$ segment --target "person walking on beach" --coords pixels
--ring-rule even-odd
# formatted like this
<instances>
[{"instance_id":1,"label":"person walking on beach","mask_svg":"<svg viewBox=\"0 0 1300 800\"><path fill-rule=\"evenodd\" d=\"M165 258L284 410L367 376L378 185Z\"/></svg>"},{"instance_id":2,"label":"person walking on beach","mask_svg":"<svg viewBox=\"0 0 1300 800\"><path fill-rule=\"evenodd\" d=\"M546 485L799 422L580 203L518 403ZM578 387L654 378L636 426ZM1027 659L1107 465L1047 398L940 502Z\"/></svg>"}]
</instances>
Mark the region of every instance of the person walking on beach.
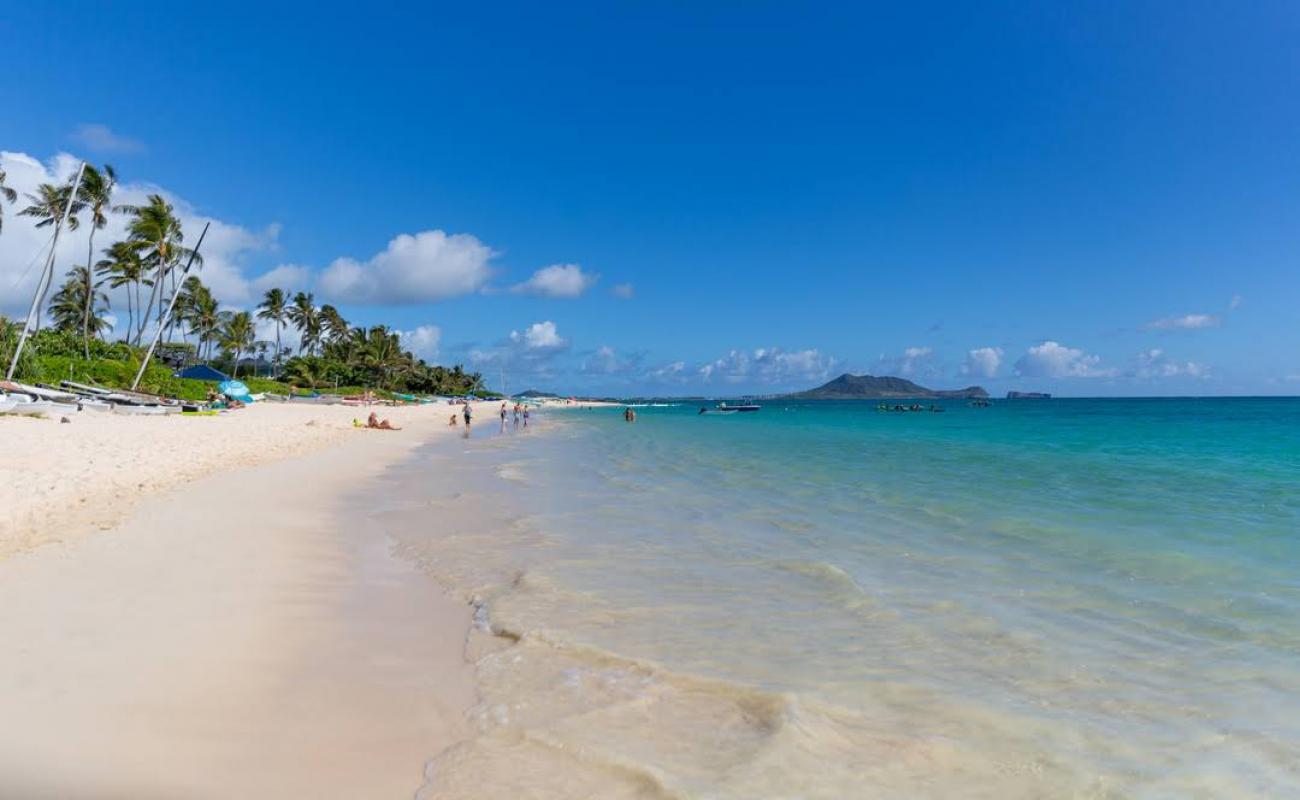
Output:
<instances>
[{"instance_id":1,"label":"person walking on beach","mask_svg":"<svg viewBox=\"0 0 1300 800\"><path fill-rule=\"evenodd\" d=\"M516 428L520 423L521 408L521 404L517 402L514 406L513 411L513 422Z\"/></svg>"},{"instance_id":2,"label":"person walking on beach","mask_svg":"<svg viewBox=\"0 0 1300 800\"><path fill-rule=\"evenodd\" d=\"M528 406L524 406L523 411L523 424L524 428L527 428L530 415L530 411Z\"/></svg>"},{"instance_id":3,"label":"person walking on beach","mask_svg":"<svg viewBox=\"0 0 1300 800\"><path fill-rule=\"evenodd\" d=\"M466 428L470 427L472 423L472 409L467 399L463 405L463 416Z\"/></svg>"}]
</instances>

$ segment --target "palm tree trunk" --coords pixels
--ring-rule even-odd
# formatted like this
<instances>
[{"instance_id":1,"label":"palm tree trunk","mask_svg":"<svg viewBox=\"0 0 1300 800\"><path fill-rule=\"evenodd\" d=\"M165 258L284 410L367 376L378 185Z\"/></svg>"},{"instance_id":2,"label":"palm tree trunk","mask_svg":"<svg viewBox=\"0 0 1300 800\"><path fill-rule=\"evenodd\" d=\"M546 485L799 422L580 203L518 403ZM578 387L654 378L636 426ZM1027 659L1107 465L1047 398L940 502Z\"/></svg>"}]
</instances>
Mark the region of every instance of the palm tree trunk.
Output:
<instances>
[{"instance_id":1,"label":"palm tree trunk","mask_svg":"<svg viewBox=\"0 0 1300 800\"><path fill-rule=\"evenodd\" d=\"M87 275L86 300L83 313L83 347L84 357L89 361L89 325L93 302L93 255L94 251L93 246L95 224L94 209L92 213L88 238L88 255L86 267Z\"/></svg>"}]
</instances>

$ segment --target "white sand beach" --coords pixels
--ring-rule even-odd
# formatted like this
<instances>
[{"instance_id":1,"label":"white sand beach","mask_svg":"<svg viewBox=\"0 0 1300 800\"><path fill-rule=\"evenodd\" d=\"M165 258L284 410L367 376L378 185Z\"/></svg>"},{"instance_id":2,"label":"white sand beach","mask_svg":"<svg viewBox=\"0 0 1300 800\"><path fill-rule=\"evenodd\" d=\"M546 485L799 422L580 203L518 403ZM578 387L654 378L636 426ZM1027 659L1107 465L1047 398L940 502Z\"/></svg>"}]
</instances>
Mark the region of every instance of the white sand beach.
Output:
<instances>
[{"instance_id":1,"label":"white sand beach","mask_svg":"<svg viewBox=\"0 0 1300 800\"><path fill-rule=\"evenodd\" d=\"M462 658L470 611L392 555L382 531L339 533L361 517L347 514L346 497L424 441L450 435L448 406L379 408L402 432L355 430L351 422L364 408L259 405L216 418L135 418L83 413L71 422L0 418L6 457L0 477L3 534L0 538L0 635L7 653L0 670L0 797L399 797L419 786L424 758L460 738L464 711L473 701L472 670ZM479 404L478 419L492 421L495 404Z\"/></svg>"}]
</instances>

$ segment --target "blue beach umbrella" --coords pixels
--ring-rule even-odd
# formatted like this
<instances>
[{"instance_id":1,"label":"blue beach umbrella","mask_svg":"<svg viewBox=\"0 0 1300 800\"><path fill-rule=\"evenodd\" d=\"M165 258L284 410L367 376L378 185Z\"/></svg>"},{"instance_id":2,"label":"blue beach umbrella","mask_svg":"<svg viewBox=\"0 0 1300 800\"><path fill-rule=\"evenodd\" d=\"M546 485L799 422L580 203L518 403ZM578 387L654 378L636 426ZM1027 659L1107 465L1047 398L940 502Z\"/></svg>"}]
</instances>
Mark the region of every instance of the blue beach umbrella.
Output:
<instances>
[{"instance_id":1,"label":"blue beach umbrella","mask_svg":"<svg viewBox=\"0 0 1300 800\"><path fill-rule=\"evenodd\" d=\"M245 403L249 403L254 402L247 386L242 382L235 380L227 380L218 384L218 389L222 394Z\"/></svg>"}]
</instances>

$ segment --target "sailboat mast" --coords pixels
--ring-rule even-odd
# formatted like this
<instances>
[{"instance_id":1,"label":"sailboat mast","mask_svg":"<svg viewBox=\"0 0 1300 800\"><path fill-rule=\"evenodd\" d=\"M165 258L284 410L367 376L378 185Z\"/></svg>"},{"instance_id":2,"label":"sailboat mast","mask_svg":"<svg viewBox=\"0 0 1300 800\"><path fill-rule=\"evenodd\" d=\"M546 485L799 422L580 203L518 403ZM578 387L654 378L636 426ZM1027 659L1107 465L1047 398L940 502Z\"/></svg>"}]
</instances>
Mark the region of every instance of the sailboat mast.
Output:
<instances>
[{"instance_id":1,"label":"sailboat mast","mask_svg":"<svg viewBox=\"0 0 1300 800\"><path fill-rule=\"evenodd\" d=\"M184 287L184 281L197 256L210 225L206 223L185 267L180 280L174 289L164 315L160 316L157 330L132 384L131 390L135 391L138 387L143 375L167 324L170 319L182 288Z\"/></svg>"},{"instance_id":2,"label":"sailboat mast","mask_svg":"<svg viewBox=\"0 0 1300 800\"><path fill-rule=\"evenodd\" d=\"M12 380L22 351L30 334L35 316L52 281L57 244L61 230L66 223L74 205L86 165L84 161L80 165L70 190L66 206L55 228L49 255L44 269L38 282L36 291L13 356L6 374L6 380ZM86 269L92 268L88 264Z\"/></svg>"}]
</instances>

